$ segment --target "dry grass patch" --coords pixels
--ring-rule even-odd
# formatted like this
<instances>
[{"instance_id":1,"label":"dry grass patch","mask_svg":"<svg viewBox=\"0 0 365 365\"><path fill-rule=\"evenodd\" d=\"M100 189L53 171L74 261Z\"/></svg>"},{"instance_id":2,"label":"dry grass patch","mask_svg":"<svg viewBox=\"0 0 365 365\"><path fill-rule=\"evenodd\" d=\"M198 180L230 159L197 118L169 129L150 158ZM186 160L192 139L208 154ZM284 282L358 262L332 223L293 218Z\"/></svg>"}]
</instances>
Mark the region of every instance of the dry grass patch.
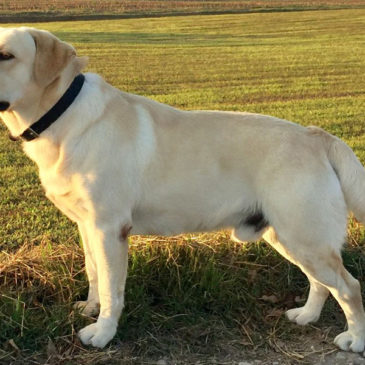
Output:
<instances>
[{"instance_id":1,"label":"dry grass patch","mask_svg":"<svg viewBox=\"0 0 365 365\"><path fill-rule=\"evenodd\" d=\"M56 300L60 299L66 300L72 297L71 289L76 285L77 279L80 275L80 269L83 265L83 256L81 250L78 246L73 246L72 249L69 245L61 244L52 246L49 242L43 241L39 245L24 243L17 251L10 253L4 251L0 253L0 285L9 288L16 288L17 292L36 291L41 290L44 296L54 295L57 294Z\"/></svg>"}]
</instances>

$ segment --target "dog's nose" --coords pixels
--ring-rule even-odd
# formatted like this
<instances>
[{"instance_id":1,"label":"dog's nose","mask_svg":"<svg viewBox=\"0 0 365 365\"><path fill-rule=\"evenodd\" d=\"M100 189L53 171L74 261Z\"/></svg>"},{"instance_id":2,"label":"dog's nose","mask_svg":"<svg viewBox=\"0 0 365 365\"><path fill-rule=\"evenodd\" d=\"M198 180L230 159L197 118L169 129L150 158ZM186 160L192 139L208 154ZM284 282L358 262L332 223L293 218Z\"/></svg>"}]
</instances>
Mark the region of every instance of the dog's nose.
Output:
<instances>
[{"instance_id":1,"label":"dog's nose","mask_svg":"<svg viewBox=\"0 0 365 365\"><path fill-rule=\"evenodd\" d=\"M5 101L0 101L0 111L4 111L8 109L10 105L10 103Z\"/></svg>"}]
</instances>

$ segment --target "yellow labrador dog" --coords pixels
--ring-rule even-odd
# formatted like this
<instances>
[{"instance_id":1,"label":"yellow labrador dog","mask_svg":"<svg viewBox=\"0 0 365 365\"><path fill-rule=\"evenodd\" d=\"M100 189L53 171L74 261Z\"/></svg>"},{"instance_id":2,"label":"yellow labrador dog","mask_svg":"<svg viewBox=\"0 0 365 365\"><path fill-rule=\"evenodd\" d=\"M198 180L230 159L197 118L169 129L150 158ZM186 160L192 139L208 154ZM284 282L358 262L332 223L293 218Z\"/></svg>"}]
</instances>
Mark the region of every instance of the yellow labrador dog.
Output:
<instances>
[{"instance_id":1,"label":"yellow labrador dog","mask_svg":"<svg viewBox=\"0 0 365 365\"><path fill-rule=\"evenodd\" d=\"M300 267L310 281L309 296L305 306L287 311L288 319L302 325L317 320L329 292L337 299L347 318L348 330L335 337L335 342L342 350L363 351L365 343L365 318L359 283L344 268L340 252L346 237L347 213L351 210L360 221L365 222L365 171L350 148L339 139L318 128L307 128L269 116L246 113L181 111L145 98L119 91L94 74L81 72L87 61L76 56L75 49L45 31L22 27L13 29L0 28L0 115L14 138L22 138L24 151L38 165L40 177L48 198L79 226L85 252L86 270L90 284L88 300L77 304L88 314L100 312L96 322L82 329L79 334L83 343L102 348L114 337L124 303L124 291L127 273L128 234L173 235L184 232L208 231L231 227L233 238L241 241L256 240L262 237L285 257Z\"/></svg>"}]
</instances>

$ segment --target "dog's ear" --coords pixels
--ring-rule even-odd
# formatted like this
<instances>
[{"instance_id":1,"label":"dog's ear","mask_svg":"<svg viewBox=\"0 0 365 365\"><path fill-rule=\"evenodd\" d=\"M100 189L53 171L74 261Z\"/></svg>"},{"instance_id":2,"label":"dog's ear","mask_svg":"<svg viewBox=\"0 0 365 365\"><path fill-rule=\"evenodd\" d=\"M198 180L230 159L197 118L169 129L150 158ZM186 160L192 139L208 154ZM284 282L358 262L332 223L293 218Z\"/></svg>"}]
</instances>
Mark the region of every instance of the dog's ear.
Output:
<instances>
[{"instance_id":1,"label":"dog's ear","mask_svg":"<svg viewBox=\"0 0 365 365\"><path fill-rule=\"evenodd\" d=\"M49 32L35 29L29 29L29 33L34 39L36 47L36 53L34 63L34 78L38 85L45 87L54 81L61 73L67 65L76 55L75 49L70 45L60 40Z\"/></svg>"}]
</instances>

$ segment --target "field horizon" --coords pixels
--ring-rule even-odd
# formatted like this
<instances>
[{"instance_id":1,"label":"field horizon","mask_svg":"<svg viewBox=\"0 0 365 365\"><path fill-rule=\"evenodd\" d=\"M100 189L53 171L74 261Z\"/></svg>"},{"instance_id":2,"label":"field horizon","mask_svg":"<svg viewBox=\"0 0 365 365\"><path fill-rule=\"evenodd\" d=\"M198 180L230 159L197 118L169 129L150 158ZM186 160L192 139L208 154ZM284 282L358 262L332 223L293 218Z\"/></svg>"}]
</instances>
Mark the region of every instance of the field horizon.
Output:
<instances>
[{"instance_id":1,"label":"field horizon","mask_svg":"<svg viewBox=\"0 0 365 365\"><path fill-rule=\"evenodd\" d=\"M278 12L306 11L315 10L361 9L365 8L365 3L361 0L311 0L307 1L285 0L250 0L246 1L228 0L179 0L175 1L155 0L126 0L122 3L117 0L105 0L101 1L87 0L76 0L71 3L64 0L43 0L35 1L15 0L11 2L4 0L0 0L0 23L64 21L87 20L104 20L155 17L201 15L215 15Z\"/></svg>"}]
</instances>

